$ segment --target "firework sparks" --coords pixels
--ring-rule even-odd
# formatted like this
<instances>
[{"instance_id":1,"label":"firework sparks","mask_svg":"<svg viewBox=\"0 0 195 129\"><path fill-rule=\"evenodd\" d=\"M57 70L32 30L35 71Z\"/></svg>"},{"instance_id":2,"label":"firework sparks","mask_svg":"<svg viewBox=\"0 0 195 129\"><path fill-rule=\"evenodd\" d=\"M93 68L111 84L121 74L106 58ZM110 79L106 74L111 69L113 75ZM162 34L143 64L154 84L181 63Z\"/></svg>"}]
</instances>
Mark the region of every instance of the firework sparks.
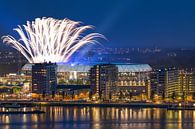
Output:
<instances>
[{"instance_id":1,"label":"firework sparks","mask_svg":"<svg viewBox=\"0 0 195 129\"><path fill-rule=\"evenodd\" d=\"M17 40L11 36L10 35L2 37L3 41L4 42L11 45L11 46L17 50L31 63L55 62L67 62L71 56L73 54L80 48L85 45L91 43L99 43L94 39L97 38L104 38L104 36L98 33L92 33L85 35L82 33L85 31L92 28L92 26L82 26L81 27L80 22L76 22L68 19L59 20L51 18L36 18L35 21L30 22L28 21L27 20L27 24L14 29L19 35L21 39Z\"/></svg>"}]
</instances>

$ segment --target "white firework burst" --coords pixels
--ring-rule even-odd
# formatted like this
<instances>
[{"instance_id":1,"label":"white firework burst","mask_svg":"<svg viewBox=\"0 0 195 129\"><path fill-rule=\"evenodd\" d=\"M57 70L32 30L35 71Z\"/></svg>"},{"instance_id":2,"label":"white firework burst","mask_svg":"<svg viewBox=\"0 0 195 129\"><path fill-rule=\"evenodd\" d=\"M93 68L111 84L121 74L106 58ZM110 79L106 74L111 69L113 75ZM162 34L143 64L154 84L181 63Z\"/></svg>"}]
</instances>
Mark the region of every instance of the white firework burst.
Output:
<instances>
[{"instance_id":1,"label":"white firework burst","mask_svg":"<svg viewBox=\"0 0 195 129\"><path fill-rule=\"evenodd\" d=\"M99 43L94 39L99 38L104 38L104 36L98 33L92 33L85 35L82 33L88 29L90 29L94 27L88 25L86 26L81 26L80 22L77 22L67 19L60 20L52 18L36 18L35 21L30 22L28 21L27 20L27 24L14 29L19 35L21 39L17 40L11 36L10 35L2 37L3 41L4 42L11 45L14 48L20 52L30 63L57 62L67 62L73 53L83 46L90 43Z\"/></svg>"}]
</instances>

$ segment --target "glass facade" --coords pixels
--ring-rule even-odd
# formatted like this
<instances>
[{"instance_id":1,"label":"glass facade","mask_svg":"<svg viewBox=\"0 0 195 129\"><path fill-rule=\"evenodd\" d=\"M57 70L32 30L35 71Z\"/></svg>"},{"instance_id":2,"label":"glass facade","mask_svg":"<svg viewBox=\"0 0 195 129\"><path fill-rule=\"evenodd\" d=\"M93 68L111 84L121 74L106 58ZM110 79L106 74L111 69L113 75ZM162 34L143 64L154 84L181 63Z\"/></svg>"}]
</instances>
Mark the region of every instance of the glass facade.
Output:
<instances>
[{"instance_id":1,"label":"glass facade","mask_svg":"<svg viewBox=\"0 0 195 129\"><path fill-rule=\"evenodd\" d=\"M179 73L179 86L180 96L184 97L185 98L188 96L193 96L194 98L195 90L195 72L190 70L180 70Z\"/></svg>"},{"instance_id":2,"label":"glass facade","mask_svg":"<svg viewBox=\"0 0 195 129\"><path fill-rule=\"evenodd\" d=\"M117 82L118 78L117 73L118 75L118 67L116 65L108 64L103 64L101 65L96 65L90 69L90 75L91 91L94 96L103 100L108 100L112 99L116 91Z\"/></svg>"},{"instance_id":3,"label":"glass facade","mask_svg":"<svg viewBox=\"0 0 195 129\"><path fill-rule=\"evenodd\" d=\"M116 64L114 65L118 68L117 77L118 78L116 90L119 92L127 93L131 92L133 95L137 95L144 94L148 97L150 96L150 77L149 75L152 70L152 68L147 64ZM90 69L94 66L86 65L74 65L62 64L58 64L57 71L57 76L58 84L73 85L89 85L90 83L89 75ZM31 68L32 67L28 64L27 64L23 67L23 71L29 71Z\"/></svg>"},{"instance_id":4,"label":"glass facade","mask_svg":"<svg viewBox=\"0 0 195 129\"><path fill-rule=\"evenodd\" d=\"M57 80L56 71L57 65L54 63L37 63L39 64L34 64L32 67L32 93L43 94L48 94L55 90L57 86Z\"/></svg>"}]
</instances>

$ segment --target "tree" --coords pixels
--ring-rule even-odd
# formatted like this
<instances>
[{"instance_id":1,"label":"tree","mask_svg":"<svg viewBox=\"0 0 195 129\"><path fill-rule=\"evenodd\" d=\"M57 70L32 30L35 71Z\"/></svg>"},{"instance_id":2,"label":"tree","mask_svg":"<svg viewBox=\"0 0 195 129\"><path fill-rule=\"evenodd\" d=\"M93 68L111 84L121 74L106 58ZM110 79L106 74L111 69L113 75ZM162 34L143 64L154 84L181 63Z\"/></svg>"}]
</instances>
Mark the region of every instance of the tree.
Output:
<instances>
[{"instance_id":1,"label":"tree","mask_svg":"<svg viewBox=\"0 0 195 129\"><path fill-rule=\"evenodd\" d=\"M154 91L151 91L151 99L153 100L155 95Z\"/></svg>"},{"instance_id":2,"label":"tree","mask_svg":"<svg viewBox=\"0 0 195 129\"><path fill-rule=\"evenodd\" d=\"M171 96L172 99L174 100L176 96L175 92L173 92Z\"/></svg>"},{"instance_id":3,"label":"tree","mask_svg":"<svg viewBox=\"0 0 195 129\"><path fill-rule=\"evenodd\" d=\"M62 91L62 97L64 100L65 96L65 91Z\"/></svg>"},{"instance_id":4,"label":"tree","mask_svg":"<svg viewBox=\"0 0 195 129\"><path fill-rule=\"evenodd\" d=\"M58 84L61 85L66 83L64 79L59 79L59 80Z\"/></svg>"},{"instance_id":5,"label":"tree","mask_svg":"<svg viewBox=\"0 0 195 129\"><path fill-rule=\"evenodd\" d=\"M121 91L119 91L119 99L122 99L123 97L123 92Z\"/></svg>"},{"instance_id":6,"label":"tree","mask_svg":"<svg viewBox=\"0 0 195 129\"><path fill-rule=\"evenodd\" d=\"M55 96L55 91L52 91L52 98L56 97Z\"/></svg>"},{"instance_id":7,"label":"tree","mask_svg":"<svg viewBox=\"0 0 195 129\"><path fill-rule=\"evenodd\" d=\"M46 95L45 91L43 91L42 94L42 98L44 99Z\"/></svg>"},{"instance_id":8,"label":"tree","mask_svg":"<svg viewBox=\"0 0 195 129\"><path fill-rule=\"evenodd\" d=\"M113 99L112 98L112 94L113 93L109 92L109 100Z\"/></svg>"},{"instance_id":9,"label":"tree","mask_svg":"<svg viewBox=\"0 0 195 129\"><path fill-rule=\"evenodd\" d=\"M72 91L71 96L73 100L74 98L74 91Z\"/></svg>"},{"instance_id":10,"label":"tree","mask_svg":"<svg viewBox=\"0 0 195 129\"><path fill-rule=\"evenodd\" d=\"M132 92L130 90L129 92L129 99L131 100L133 96Z\"/></svg>"},{"instance_id":11,"label":"tree","mask_svg":"<svg viewBox=\"0 0 195 129\"><path fill-rule=\"evenodd\" d=\"M192 99L195 100L195 93L192 94Z\"/></svg>"},{"instance_id":12,"label":"tree","mask_svg":"<svg viewBox=\"0 0 195 129\"><path fill-rule=\"evenodd\" d=\"M92 91L90 89L89 94L89 98L91 101L92 97Z\"/></svg>"},{"instance_id":13,"label":"tree","mask_svg":"<svg viewBox=\"0 0 195 129\"><path fill-rule=\"evenodd\" d=\"M77 81L77 85L83 85L83 80L82 79L78 79Z\"/></svg>"}]
</instances>

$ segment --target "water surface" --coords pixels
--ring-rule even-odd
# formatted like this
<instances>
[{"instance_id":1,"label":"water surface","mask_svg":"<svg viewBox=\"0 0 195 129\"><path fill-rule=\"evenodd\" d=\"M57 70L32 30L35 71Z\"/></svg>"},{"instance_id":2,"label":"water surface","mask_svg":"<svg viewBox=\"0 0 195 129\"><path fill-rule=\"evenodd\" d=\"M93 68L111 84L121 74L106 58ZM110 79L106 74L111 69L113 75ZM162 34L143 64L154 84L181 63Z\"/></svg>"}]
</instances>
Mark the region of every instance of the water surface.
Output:
<instances>
[{"instance_id":1,"label":"water surface","mask_svg":"<svg viewBox=\"0 0 195 129\"><path fill-rule=\"evenodd\" d=\"M91 107L42 107L42 111L43 109L47 113L38 115L36 114L28 114L0 115L0 129L41 129L100 129L156 129L188 129L195 128L195 111L172 111L164 109L154 108L119 108L113 107L115 108Z\"/></svg>"}]
</instances>

